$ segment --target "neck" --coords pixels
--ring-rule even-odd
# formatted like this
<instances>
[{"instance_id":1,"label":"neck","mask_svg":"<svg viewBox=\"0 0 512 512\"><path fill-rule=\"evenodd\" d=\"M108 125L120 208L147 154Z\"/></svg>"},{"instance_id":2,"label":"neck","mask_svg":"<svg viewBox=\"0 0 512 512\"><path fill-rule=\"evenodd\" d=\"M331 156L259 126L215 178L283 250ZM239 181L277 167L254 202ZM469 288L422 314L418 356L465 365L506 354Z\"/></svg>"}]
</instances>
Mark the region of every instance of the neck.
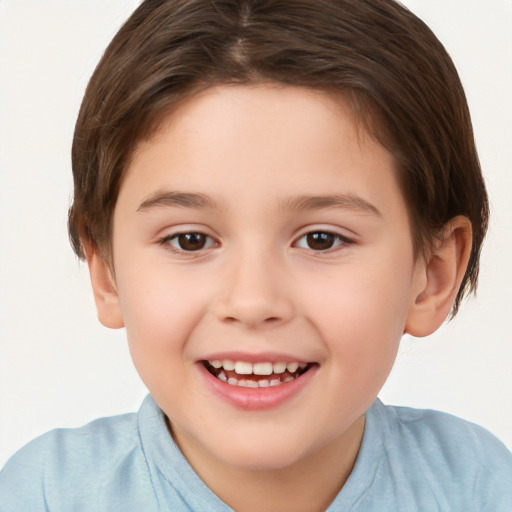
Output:
<instances>
[{"instance_id":1,"label":"neck","mask_svg":"<svg viewBox=\"0 0 512 512\"><path fill-rule=\"evenodd\" d=\"M288 467L270 470L253 470L224 465L216 460L196 457L177 441L185 456L196 472L209 488L225 503L238 512L280 512L284 510L292 510L296 512L323 512L335 498L347 480L355 464L363 436L365 420L364 415L353 424L339 437L306 458Z\"/></svg>"}]
</instances>

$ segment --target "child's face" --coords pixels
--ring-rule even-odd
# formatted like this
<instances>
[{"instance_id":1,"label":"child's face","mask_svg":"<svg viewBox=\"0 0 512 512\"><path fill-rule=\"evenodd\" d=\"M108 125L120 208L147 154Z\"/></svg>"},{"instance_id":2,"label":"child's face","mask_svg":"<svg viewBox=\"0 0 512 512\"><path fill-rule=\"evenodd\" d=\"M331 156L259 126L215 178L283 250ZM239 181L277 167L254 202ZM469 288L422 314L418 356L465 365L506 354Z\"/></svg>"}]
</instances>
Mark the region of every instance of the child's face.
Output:
<instances>
[{"instance_id":1,"label":"child's face","mask_svg":"<svg viewBox=\"0 0 512 512\"><path fill-rule=\"evenodd\" d=\"M359 445L364 415L389 374L412 306L424 285L424 265L414 257L406 205L398 185L392 156L380 145L356 129L352 115L342 100L300 88L267 85L258 87L226 86L211 89L188 100L166 122L154 138L139 147L123 181L114 215L113 232L113 259L120 314L127 330L131 354L142 379L171 422L173 435L190 461L211 461L236 467L268 469L289 466L337 445ZM207 361L239 361L238 370L253 369L262 373L275 369L268 363L288 363L288 370L268 376L236 375L233 370L209 367ZM303 365L307 371L297 377Z\"/></svg>"}]
</instances>

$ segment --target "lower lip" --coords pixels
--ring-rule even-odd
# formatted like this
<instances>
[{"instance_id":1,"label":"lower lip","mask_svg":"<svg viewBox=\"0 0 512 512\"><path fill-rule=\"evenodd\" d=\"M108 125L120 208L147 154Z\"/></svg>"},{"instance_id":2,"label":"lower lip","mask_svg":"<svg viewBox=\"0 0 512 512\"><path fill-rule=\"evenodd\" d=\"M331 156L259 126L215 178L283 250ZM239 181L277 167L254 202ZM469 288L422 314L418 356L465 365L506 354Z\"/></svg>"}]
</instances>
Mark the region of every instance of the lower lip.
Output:
<instances>
[{"instance_id":1,"label":"lower lip","mask_svg":"<svg viewBox=\"0 0 512 512\"><path fill-rule=\"evenodd\" d=\"M293 380L276 386L260 388L249 388L231 385L220 380L214 376L206 369L202 363L198 363L199 369L209 388L222 399L232 405L239 408L249 410L261 410L274 408L291 399L301 391L310 381L316 372L318 367L314 365L307 371Z\"/></svg>"}]
</instances>

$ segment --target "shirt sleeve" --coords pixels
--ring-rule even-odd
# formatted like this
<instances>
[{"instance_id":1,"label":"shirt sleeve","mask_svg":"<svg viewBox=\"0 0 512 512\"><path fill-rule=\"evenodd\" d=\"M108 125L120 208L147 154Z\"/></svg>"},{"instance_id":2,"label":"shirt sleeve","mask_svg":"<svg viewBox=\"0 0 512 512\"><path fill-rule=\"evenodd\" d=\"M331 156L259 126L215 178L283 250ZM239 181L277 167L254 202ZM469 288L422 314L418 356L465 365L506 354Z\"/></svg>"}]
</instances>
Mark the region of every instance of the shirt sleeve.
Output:
<instances>
[{"instance_id":1,"label":"shirt sleeve","mask_svg":"<svg viewBox=\"0 0 512 512\"><path fill-rule=\"evenodd\" d=\"M22 511L45 512L49 511L46 501L44 487L44 471L47 448L47 435L31 442L15 454L7 463L0 473L0 512L18 512Z\"/></svg>"},{"instance_id":2,"label":"shirt sleeve","mask_svg":"<svg viewBox=\"0 0 512 512\"><path fill-rule=\"evenodd\" d=\"M473 432L479 452L481 463L477 478L475 481L474 492L474 497L475 509L479 512L512 512L512 454L505 445L486 430L475 425L473 425Z\"/></svg>"}]
</instances>

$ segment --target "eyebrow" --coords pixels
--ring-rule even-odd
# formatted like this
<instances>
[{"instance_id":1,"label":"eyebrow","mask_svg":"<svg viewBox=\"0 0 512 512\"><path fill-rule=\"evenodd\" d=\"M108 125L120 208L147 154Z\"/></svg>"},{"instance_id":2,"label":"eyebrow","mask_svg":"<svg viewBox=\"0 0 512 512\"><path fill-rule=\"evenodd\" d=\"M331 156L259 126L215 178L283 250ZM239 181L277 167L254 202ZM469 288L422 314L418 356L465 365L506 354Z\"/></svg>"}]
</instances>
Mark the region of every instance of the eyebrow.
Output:
<instances>
[{"instance_id":1,"label":"eyebrow","mask_svg":"<svg viewBox=\"0 0 512 512\"><path fill-rule=\"evenodd\" d=\"M328 208L340 208L364 213L368 213L379 217L383 216L376 206L358 195L350 194L333 194L331 195L302 195L291 198L284 202L283 209L290 209L299 211L308 210L314 210Z\"/></svg>"},{"instance_id":2,"label":"eyebrow","mask_svg":"<svg viewBox=\"0 0 512 512\"><path fill-rule=\"evenodd\" d=\"M198 208L216 208L218 205L214 199L202 193L195 193L171 191L157 191L144 200L136 210L142 212L153 208L162 207L173 207Z\"/></svg>"},{"instance_id":3,"label":"eyebrow","mask_svg":"<svg viewBox=\"0 0 512 512\"><path fill-rule=\"evenodd\" d=\"M283 210L293 210L298 211L311 210L315 210L327 208L338 208L367 213L381 217L382 215L376 206L359 196L352 194L335 194L331 195L301 195L290 198L284 201L281 205ZM157 191L144 200L136 210L142 212L153 208L164 207L178 207L208 209L214 209L218 207L218 203L211 197L205 194L173 191Z\"/></svg>"}]
</instances>

